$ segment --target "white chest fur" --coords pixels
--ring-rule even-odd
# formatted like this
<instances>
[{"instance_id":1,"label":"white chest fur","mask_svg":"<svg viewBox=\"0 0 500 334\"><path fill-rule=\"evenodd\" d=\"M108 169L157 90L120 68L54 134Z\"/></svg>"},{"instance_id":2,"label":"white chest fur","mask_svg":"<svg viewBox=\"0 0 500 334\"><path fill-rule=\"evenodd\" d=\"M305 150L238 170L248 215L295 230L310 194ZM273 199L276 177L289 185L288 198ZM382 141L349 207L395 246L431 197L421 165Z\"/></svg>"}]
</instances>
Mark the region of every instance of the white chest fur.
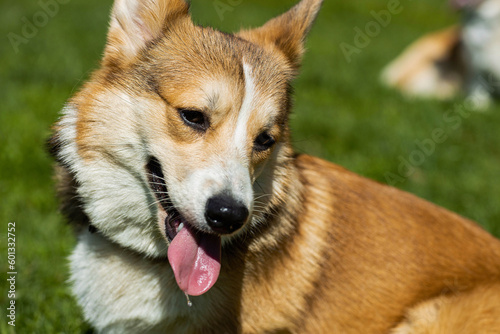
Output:
<instances>
[{"instance_id":1,"label":"white chest fur","mask_svg":"<svg viewBox=\"0 0 500 334\"><path fill-rule=\"evenodd\" d=\"M192 307L188 307L186 298L177 286L168 261L163 262L158 260L152 261L124 249L108 241L98 233L94 234L83 232L79 237L79 242L70 258L71 278L73 285L73 292L84 312L86 319L101 333L152 333L161 332L178 333L195 332L189 328L194 324L199 324L210 312L206 312L209 297L202 296L197 298Z\"/></svg>"}]
</instances>

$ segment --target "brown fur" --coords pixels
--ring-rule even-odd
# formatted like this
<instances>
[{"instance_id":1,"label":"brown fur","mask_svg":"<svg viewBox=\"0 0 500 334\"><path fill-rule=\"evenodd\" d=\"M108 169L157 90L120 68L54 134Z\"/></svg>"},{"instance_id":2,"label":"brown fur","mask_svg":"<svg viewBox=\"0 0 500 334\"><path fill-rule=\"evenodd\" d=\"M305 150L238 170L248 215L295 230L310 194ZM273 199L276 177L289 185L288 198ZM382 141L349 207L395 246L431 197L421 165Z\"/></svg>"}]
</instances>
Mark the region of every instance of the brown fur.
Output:
<instances>
[{"instance_id":1,"label":"brown fur","mask_svg":"<svg viewBox=\"0 0 500 334\"><path fill-rule=\"evenodd\" d=\"M282 228L265 232L265 242L254 240L246 259L248 262L268 260L258 266L267 269L243 275L253 277L243 289L243 319L248 319L243 328L249 333L259 333L276 326L280 321L294 333L385 333L402 318L401 310L410 308L420 301L440 295L454 294L500 279L500 243L471 222L413 196L360 177L330 163L308 156L298 156L294 163L301 184L294 184L293 195L303 206L293 202L278 215L280 222L271 224ZM500 305L500 295L492 295L486 303ZM468 309L470 322L476 319L475 308ZM500 307L489 315L497 318L500 314ZM280 249L280 258L275 257L276 248ZM479 297L470 302L484 303ZM282 241L267 243L269 239ZM253 328L257 324L264 327Z\"/></svg>"},{"instance_id":2,"label":"brown fur","mask_svg":"<svg viewBox=\"0 0 500 334\"><path fill-rule=\"evenodd\" d=\"M78 111L75 139L79 157L88 165L103 163L122 165L136 159L146 164L141 157L125 155L124 147L134 145L136 136L172 153L157 156L165 169L181 178L187 169L203 167L213 156L224 155L232 146L226 140L235 123L234 111L241 107L244 87L241 59L253 65L257 91L256 110L272 106L270 133L281 143L271 152L256 153L248 149L249 173L253 176L258 169L264 169L261 179L269 187L265 205L253 213L262 222L233 237L223 246L221 273L215 286L206 294L194 299L194 307L176 318L169 318L154 328L166 332L203 333L389 333L457 333L456 328L466 328L468 333L500 333L500 242L472 222L435 205L398 190L366 179L328 162L306 155L293 155L287 123L290 108L289 85L299 65L305 37L322 1L305 0L289 12L258 29L232 36L192 25L183 1L171 0L140 11L146 25L141 34L130 36L129 22L117 23L118 18L113 15L103 66L70 102ZM127 297L147 277L157 277L164 288L157 300L184 297L176 288L171 269L163 258L149 258L109 240L108 229L100 227L95 244L99 249L92 278L103 284L109 302L116 302ZM76 196L79 185L69 161L59 158L58 178L64 213L75 223L88 224L88 199ZM184 126L177 115L178 108L194 108L210 114L211 128L202 138ZM150 107L136 119L118 108L124 99L129 103ZM248 122L249 138L255 137L265 125L266 119L255 117ZM58 139L65 121L60 121L51 144L57 152L65 145ZM137 122L144 122L145 134L137 130ZM168 291L176 291L175 296L165 295Z\"/></svg>"},{"instance_id":3,"label":"brown fur","mask_svg":"<svg viewBox=\"0 0 500 334\"><path fill-rule=\"evenodd\" d=\"M432 334L465 333L497 334L500 327L500 317L498 317L498 300L500 293L500 284L480 286L469 292L440 297L420 304L408 312L407 316L404 322L391 332L391 334Z\"/></svg>"}]
</instances>

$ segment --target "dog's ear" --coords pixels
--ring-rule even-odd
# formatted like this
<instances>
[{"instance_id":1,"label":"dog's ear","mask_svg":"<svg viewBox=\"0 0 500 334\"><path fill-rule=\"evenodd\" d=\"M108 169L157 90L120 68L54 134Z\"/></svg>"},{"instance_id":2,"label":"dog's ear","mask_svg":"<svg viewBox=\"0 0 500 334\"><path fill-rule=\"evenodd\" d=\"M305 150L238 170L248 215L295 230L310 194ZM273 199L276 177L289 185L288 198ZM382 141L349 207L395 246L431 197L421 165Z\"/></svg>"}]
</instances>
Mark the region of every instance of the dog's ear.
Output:
<instances>
[{"instance_id":1,"label":"dog's ear","mask_svg":"<svg viewBox=\"0 0 500 334\"><path fill-rule=\"evenodd\" d=\"M141 49L160 36L170 23L172 24L181 17L189 17L189 5L183 0L115 0L112 11L106 46L104 56L104 64L114 64L123 62L127 62L138 54Z\"/></svg>"},{"instance_id":2,"label":"dog's ear","mask_svg":"<svg viewBox=\"0 0 500 334\"><path fill-rule=\"evenodd\" d=\"M267 48L277 48L286 56L293 68L297 69L300 65L304 49L304 45L305 39L320 9L323 0L302 0L287 12L269 21L261 27L256 29L240 31L237 35L249 41Z\"/></svg>"}]
</instances>

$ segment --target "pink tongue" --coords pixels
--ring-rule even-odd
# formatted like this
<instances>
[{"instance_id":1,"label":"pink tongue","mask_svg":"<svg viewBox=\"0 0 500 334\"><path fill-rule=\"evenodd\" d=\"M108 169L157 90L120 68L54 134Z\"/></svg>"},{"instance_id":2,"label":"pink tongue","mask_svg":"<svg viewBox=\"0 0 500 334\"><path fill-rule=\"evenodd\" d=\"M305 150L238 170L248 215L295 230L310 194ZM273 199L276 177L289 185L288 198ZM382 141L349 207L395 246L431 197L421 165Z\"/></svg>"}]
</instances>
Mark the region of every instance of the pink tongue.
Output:
<instances>
[{"instance_id":1,"label":"pink tongue","mask_svg":"<svg viewBox=\"0 0 500 334\"><path fill-rule=\"evenodd\" d=\"M197 234L187 225L181 229L169 245L168 252L168 258L173 270L179 288L188 295L197 296L207 292L215 283L219 275L220 269L221 240L218 236L207 234Z\"/></svg>"}]
</instances>

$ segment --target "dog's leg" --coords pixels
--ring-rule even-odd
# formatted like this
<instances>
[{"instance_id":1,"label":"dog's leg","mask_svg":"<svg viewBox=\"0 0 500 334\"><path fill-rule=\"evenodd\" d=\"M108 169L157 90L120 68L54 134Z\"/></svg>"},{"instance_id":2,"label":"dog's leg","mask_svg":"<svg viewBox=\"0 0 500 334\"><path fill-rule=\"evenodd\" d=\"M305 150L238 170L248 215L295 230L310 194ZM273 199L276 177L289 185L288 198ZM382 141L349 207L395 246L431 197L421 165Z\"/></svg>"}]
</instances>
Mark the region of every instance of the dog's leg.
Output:
<instances>
[{"instance_id":1,"label":"dog's leg","mask_svg":"<svg viewBox=\"0 0 500 334\"><path fill-rule=\"evenodd\" d=\"M429 301L424 302L409 310L404 321L391 331L390 334L452 334L456 333L471 334L477 334L500 333L500 284L482 286L468 292L438 297Z\"/></svg>"}]
</instances>

